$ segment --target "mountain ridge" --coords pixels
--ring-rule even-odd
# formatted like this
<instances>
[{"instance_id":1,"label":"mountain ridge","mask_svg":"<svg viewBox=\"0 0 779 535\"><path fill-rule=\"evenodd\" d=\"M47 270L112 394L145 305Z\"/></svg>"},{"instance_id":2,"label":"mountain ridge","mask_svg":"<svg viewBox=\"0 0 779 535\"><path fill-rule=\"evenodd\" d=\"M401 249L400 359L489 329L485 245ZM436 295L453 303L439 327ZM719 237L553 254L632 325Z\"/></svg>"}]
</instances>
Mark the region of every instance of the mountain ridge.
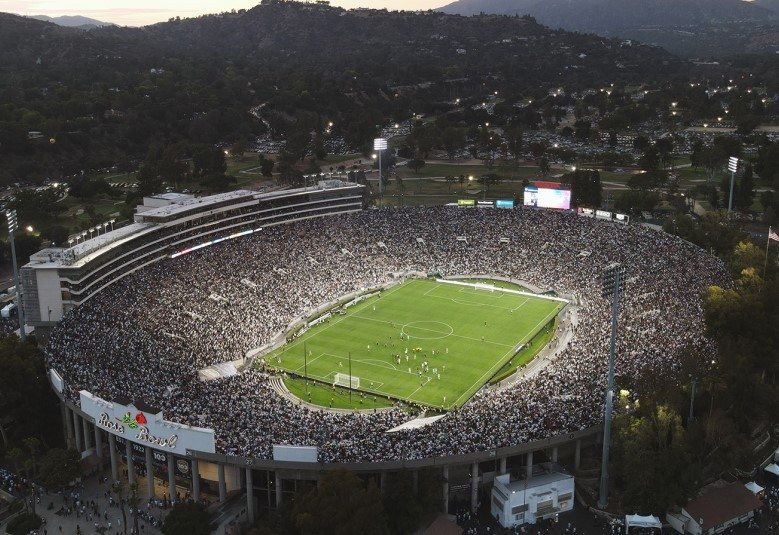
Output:
<instances>
[{"instance_id":1,"label":"mountain ridge","mask_svg":"<svg viewBox=\"0 0 779 535\"><path fill-rule=\"evenodd\" d=\"M60 26L84 29L88 29L106 26L114 26L113 23L106 22L84 16L78 15L46 16L48 15L34 15L28 17L30 18L52 23Z\"/></svg>"}]
</instances>

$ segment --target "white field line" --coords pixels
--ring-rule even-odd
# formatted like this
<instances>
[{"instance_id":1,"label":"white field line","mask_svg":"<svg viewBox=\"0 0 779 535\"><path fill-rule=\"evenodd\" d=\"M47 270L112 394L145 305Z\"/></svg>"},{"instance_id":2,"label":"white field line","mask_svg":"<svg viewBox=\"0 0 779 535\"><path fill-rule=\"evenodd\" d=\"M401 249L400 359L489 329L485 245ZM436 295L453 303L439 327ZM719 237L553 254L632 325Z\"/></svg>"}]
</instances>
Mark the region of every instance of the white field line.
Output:
<instances>
[{"instance_id":1,"label":"white field line","mask_svg":"<svg viewBox=\"0 0 779 535\"><path fill-rule=\"evenodd\" d=\"M460 400L465 394L469 393L474 386L483 384L486 376L491 373L494 374L493 370L496 366L501 365L504 361L513 351L516 346L525 342L528 336L532 336L537 328L545 323L552 317L558 313L558 309L556 306L555 309L537 324L532 330L528 331L528 334L524 337L505 354L474 383L467 389L455 400L454 405L458 404Z\"/></svg>"},{"instance_id":2,"label":"white field line","mask_svg":"<svg viewBox=\"0 0 779 535\"><path fill-rule=\"evenodd\" d=\"M463 287L458 290L458 293L472 294L477 295L493 294L488 296L496 299L500 299L504 297L507 293L491 291L485 288L479 287L473 288L469 288Z\"/></svg>"},{"instance_id":3,"label":"white field line","mask_svg":"<svg viewBox=\"0 0 779 535\"><path fill-rule=\"evenodd\" d=\"M512 345L486 340L482 340L480 339L452 333L442 337L442 338L451 337L466 339L474 341L487 343L503 347L516 347ZM398 325L405 325L395 321L384 320L355 315L354 317L360 319L377 322ZM413 326L414 329L432 332L434 333L443 335L445 333L431 329L421 327ZM415 337L411 336L412 340Z\"/></svg>"},{"instance_id":4,"label":"white field line","mask_svg":"<svg viewBox=\"0 0 779 535\"><path fill-rule=\"evenodd\" d=\"M302 342L306 342L310 338L323 332L338 324L348 318L354 315L372 301L371 299L366 299L365 301L352 307L348 313L337 320L320 329L315 332L311 329L299 339L291 344L283 351L276 356L282 356L294 348L299 346ZM387 292L385 296L389 295L404 285L401 283Z\"/></svg>"}]
</instances>

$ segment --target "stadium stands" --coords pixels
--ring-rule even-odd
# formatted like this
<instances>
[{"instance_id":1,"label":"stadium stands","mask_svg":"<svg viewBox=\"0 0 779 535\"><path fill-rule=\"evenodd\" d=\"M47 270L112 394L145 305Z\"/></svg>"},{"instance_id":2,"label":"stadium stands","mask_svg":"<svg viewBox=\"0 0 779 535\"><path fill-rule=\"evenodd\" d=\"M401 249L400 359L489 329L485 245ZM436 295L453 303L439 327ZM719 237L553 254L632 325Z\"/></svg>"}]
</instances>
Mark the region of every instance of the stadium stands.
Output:
<instances>
[{"instance_id":1,"label":"stadium stands","mask_svg":"<svg viewBox=\"0 0 779 535\"><path fill-rule=\"evenodd\" d=\"M521 444L587 428L602 419L609 326L609 304L599 296L598 277L604 267L616 261L630 265L632 275L622 299L617 374L648 381L679 366L678 354L691 344L713 352L713 346L703 337L702 294L708 284L730 285L726 269L718 259L675 237L636 225L625 225L579 217L575 213L531 210L475 210L441 207L431 208L374 209L275 226L175 258L165 258L124 276L69 312L52 333L46 352L49 364L65 378L65 395L76 404L80 388L107 399L129 396L162 409L169 420L215 429L219 453L270 459L273 444L316 445L323 462L378 461L455 455ZM575 295L582 302L570 344L543 371L504 390L478 393L465 406L422 428L393 433L385 432L412 418L399 408L373 413L338 413L308 409L280 396L265 374L257 370L203 382L198 377L198 369L243 357L248 350L263 345L298 316L350 292L388 282L394 273L411 271L449 275L481 273L523 279L538 287ZM463 234L473 238L466 243L455 239Z\"/></svg>"}]
</instances>

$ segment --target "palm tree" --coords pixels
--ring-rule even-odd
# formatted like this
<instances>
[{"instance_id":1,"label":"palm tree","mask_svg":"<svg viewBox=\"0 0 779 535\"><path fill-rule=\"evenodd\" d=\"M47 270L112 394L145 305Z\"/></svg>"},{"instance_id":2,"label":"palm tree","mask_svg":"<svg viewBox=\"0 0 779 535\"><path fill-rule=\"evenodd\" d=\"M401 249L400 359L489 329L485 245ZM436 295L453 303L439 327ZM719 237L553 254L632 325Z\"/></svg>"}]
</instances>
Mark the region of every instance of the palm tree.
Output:
<instances>
[{"instance_id":1,"label":"palm tree","mask_svg":"<svg viewBox=\"0 0 779 535\"><path fill-rule=\"evenodd\" d=\"M37 457L41 449L41 442L37 438L31 437L23 440L24 445L26 446L30 454L30 458L27 462L28 468L28 476L30 480L30 483L27 489L30 495L31 511L34 516L36 514L35 505L35 485L34 481L38 474Z\"/></svg>"},{"instance_id":2,"label":"palm tree","mask_svg":"<svg viewBox=\"0 0 779 535\"><path fill-rule=\"evenodd\" d=\"M125 507L125 503L124 499L125 489L124 485L121 481L117 481L112 484L111 488L111 492L116 495L117 503L121 510L123 521L123 529L124 535L127 535L127 519ZM129 442L128 442L126 447L130 447Z\"/></svg>"},{"instance_id":3,"label":"palm tree","mask_svg":"<svg viewBox=\"0 0 779 535\"><path fill-rule=\"evenodd\" d=\"M139 535L139 525L138 514L139 512L140 498L138 494L138 482L133 482L130 486L129 490L128 505L131 510L133 518L133 529L132 533L135 535ZM153 474L147 474L147 477L153 477Z\"/></svg>"},{"instance_id":4,"label":"palm tree","mask_svg":"<svg viewBox=\"0 0 779 535\"><path fill-rule=\"evenodd\" d=\"M447 175L445 178L448 188L448 193L451 193L451 187L454 182L455 182L455 177L451 175Z\"/></svg>"}]
</instances>

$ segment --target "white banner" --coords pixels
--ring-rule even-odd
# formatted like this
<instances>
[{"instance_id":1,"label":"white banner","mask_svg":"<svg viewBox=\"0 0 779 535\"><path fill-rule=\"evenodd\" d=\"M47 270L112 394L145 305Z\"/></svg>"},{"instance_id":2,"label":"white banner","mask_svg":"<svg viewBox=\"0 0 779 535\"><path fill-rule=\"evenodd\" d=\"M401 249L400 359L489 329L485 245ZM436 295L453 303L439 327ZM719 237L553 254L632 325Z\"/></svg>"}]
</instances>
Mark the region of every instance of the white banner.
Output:
<instances>
[{"instance_id":1,"label":"white banner","mask_svg":"<svg viewBox=\"0 0 779 535\"><path fill-rule=\"evenodd\" d=\"M215 453L215 438L213 429L199 428L164 420L162 412L155 414L142 411L132 404L126 405L107 401L84 390L80 392L81 410L94 419L97 426L113 434L138 444L181 455L185 455L188 450L211 453Z\"/></svg>"}]
</instances>

